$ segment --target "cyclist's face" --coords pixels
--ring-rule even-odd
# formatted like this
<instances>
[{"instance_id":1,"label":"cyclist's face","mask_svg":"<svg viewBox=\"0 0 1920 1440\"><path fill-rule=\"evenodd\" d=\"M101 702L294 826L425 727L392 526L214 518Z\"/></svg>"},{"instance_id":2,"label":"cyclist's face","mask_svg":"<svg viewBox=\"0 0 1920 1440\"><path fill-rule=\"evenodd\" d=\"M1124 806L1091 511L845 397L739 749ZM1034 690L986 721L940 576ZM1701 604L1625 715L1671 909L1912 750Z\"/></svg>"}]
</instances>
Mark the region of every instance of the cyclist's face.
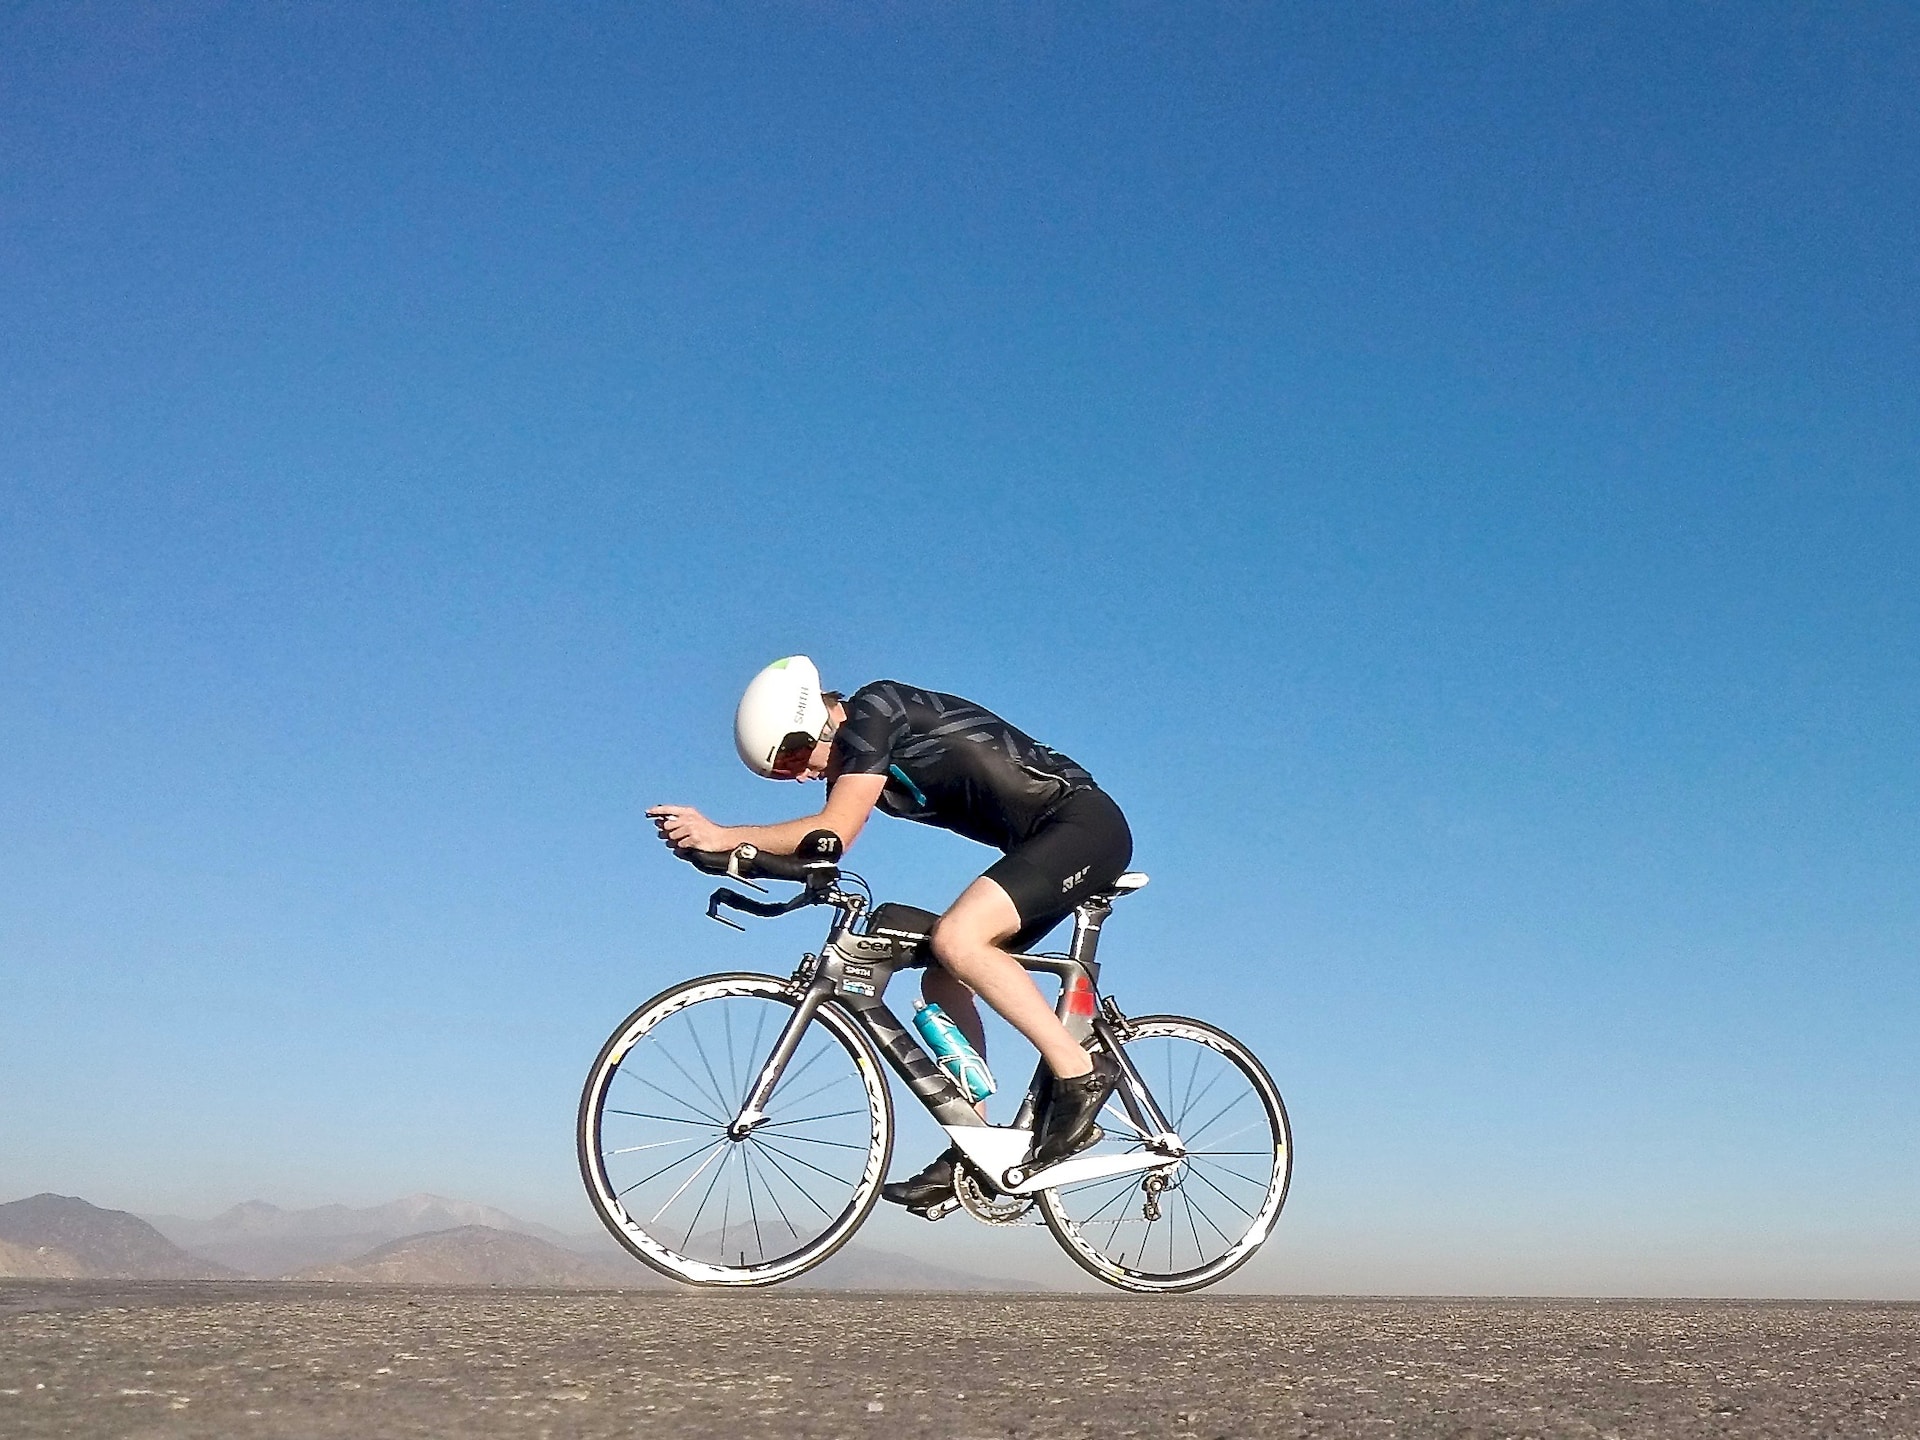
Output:
<instances>
[{"instance_id":1,"label":"cyclist's face","mask_svg":"<svg viewBox=\"0 0 1920 1440\"><path fill-rule=\"evenodd\" d=\"M804 770L794 778L802 782L817 780L822 778L826 772L831 753L831 743L823 741L815 745L808 759Z\"/></svg>"},{"instance_id":2,"label":"cyclist's face","mask_svg":"<svg viewBox=\"0 0 1920 1440\"><path fill-rule=\"evenodd\" d=\"M845 721L845 711L842 705L835 703L828 708L832 723L802 762L797 755L792 769L777 769L780 777L805 782L824 778L831 756L833 730Z\"/></svg>"}]
</instances>

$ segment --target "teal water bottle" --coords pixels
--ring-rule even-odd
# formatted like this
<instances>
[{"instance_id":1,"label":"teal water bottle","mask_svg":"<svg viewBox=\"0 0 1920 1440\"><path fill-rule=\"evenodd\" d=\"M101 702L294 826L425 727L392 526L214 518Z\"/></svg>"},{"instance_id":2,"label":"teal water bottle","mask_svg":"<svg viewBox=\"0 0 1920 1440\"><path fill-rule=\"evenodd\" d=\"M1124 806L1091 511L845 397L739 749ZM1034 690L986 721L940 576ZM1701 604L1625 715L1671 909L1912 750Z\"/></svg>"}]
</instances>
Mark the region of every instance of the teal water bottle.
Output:
<instances>
[{"instance_id":1,"label":"teal water bottle","mask_svg":"<svg viewBox=\"0 0 1920 1440\"><path fill-rule=\"evenodd\" d=\"M914 1025L940 1067L971 1101L980 1101L995 1093L996 1085L983 1058L975 1051L955 1022L936 1004L917 1001L913 1016Z\"/></svg>"}]
</instances>

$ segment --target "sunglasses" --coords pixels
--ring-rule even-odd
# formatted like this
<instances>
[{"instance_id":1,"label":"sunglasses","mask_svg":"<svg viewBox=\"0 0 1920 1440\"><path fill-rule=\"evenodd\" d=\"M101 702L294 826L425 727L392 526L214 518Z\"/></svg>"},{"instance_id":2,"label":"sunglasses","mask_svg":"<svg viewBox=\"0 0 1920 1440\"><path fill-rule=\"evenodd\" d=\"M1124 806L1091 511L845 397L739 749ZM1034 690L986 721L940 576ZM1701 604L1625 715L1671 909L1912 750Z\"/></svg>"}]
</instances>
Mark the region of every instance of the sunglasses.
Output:
<instances>
[{"instance_id":1,"label":"sunglasses","mask_svg":"<svg viewBox=\"0 0 1920 1440\"><path fill-rule=\"evenodd\" d=\"M812 753L817 743L817 739L800 730L786 735L776 747L770 768L772 776L779 779L800 779L810 766Z\"/></svg>"}]
</instances>

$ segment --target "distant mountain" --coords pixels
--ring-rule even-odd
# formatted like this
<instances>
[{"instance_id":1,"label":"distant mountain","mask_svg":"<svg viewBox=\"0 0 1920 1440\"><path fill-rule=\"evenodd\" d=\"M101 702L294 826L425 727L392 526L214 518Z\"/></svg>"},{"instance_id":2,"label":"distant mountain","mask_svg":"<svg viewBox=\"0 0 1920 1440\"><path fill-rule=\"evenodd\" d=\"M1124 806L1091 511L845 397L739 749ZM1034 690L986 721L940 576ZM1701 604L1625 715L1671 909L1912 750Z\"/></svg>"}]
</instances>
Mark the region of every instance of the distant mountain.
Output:
<instances>
[{"instance_id":1,"label":"distant mountain","mask_svg":"<svg viewBox=\"0 0 1920 1440\"><path fill-rule=\"evenodd\" d=\"M416 1285L479 1285L540 1288L661 1288L672 1283L634 1262L582 1256L535 1237L483 1225L466 1226L393 1240L354 1260L304 1269L287 1278L305 1280Z\"/></svg>"},{"instance_id":2,"label":"distant mountain","mask_svg":"<svg viewBox=\"0 0 1920 1440\"><path fill-rule=\"evenodd\" d=\"M102 1209L78 1198L47 1193L0 1205L0 1242L38 1254L41 1263L60 1265L69 1260L82 1278L199 1279L235 1278L234 1270L183 1251L148 1223L126 1212Z\"/></svg>"},{"instance_id":3,"label":"distant mountain","mask_svg":"<svg viewBox=\"0 0 1920 1440\"><path fill-rule=\"evenodd\" d=\"M199 1256L263 1278L352 1261L389 1242L412 1236L474 1226L534 1237L571 1249L587 1244L604 1254L605 1248L517 1218L490 1206L428 1194L417 1194L378 1206L358 1209L336 1204L291 1211L259 1200L246 1201L208 1220L152 1215L148 1220L174 1243Z\"/></svg>"}]
</instances>

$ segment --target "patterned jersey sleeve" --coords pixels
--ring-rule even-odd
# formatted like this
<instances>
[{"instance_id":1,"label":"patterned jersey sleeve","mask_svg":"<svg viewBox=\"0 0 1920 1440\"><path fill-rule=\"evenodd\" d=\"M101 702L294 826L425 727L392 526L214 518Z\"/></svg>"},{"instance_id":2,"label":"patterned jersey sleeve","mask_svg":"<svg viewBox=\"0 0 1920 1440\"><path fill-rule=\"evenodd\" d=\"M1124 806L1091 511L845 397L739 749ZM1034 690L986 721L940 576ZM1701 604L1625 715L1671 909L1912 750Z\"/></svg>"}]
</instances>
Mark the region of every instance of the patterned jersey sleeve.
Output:
<instances>
[{"instance_id":1,"label":"patterned jersey sleeve","mask_svg":"<svg viewBox=\"0 0 1920 1440\"><path fill-rule=\"evenodd\" d=\"M875 682L855 692L846 703L846 720L835 733L829 771L830 779L845 775L884 775L888 772L896 746L907 736L909 725L907 709L895 686L889 682Z\"/></svg>"}]
</instances>

